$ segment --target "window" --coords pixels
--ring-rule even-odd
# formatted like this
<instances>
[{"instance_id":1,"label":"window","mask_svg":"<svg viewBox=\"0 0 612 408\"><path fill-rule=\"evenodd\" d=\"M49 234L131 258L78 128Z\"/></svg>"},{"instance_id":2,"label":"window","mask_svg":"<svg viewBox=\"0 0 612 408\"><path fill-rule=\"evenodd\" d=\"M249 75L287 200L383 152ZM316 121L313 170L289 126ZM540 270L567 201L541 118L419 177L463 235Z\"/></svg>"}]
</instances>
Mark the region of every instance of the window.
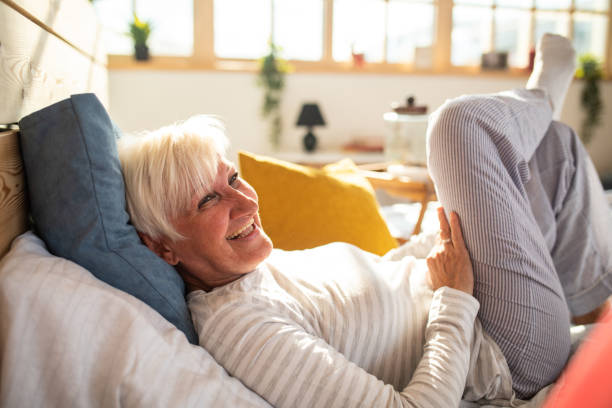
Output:
<instances>
[{"instance_id":1,"label":"window","mask_svg":"<svg viewBox=\"0 0 612 408\"><path fill-rule=\"evenodd\" d=\"M253 59L258 58L266 53L266 44L271 34L271 7L272 1L260 0L249 1L239 0L214 1L214 45L215 55L222 58L240 58Z\"/></svg>"},{"instance_id":2,"label":"window","mask_svg":"<svg viewBox=\"0 0 612 408\"><path fill-rule=\"evenodd\" d=\"M286 59L306 61L320 61L323 57L325 41L324 34L325 0L214 0L214 53L216 57L238 59L255 59L265 54L270 40L279 45ZM383 62L402 63L413 61L415 46L433 46L434 8L431 0L333 0L332 57L334 61L351 61L353 53L363 53L366 61L379 63Z\"/></svg>"},{"instance_id":3,"label":"window","mask_svg":"<svg viewBox=\"0 0 612 408\"><path fill-rule=\"evenodd\" d=\"M529 62L530 51L543 32L554 32L571 37L579 55L588 52L606 60L611 46L609 36L610 0L176 0L172 2L160 0L95 0L95 7L109 34L108 49L112 55L110 59L110 67L139 67L128 57L132 52L131 40L124 34L132 17L132 6L140 18L152 22L153 30L150 41L151 54L155 57L150 66L161 68L225 69L255 69L254 61L267 53L270 40L280 47L283 56L292 61L296 70L396 72L409 72L419 69L438 72L478 72L482 53L493 51L507 52L510 71L523 73ZM358 67L356 54L362 54L366 64ZM612 64L605 64L607 73L612 75Z\"/></svg>"},{"instance_id":4,"label":"window","mask_svg":"<svg viewBox=\"0 0 612 408\"><path fill-rule=\"evenodd\" d=\"M285 58L296 60L303 60L316 61L321 59L323 54L323 0L274 0L273 15L273 32L271 38L273 42L279 45L283 51Z\"/></svg>"},{"instance_id":5,"label":"window","mask_svg":"<svg viewBox=\"0 0 612 408\"><path fill-rule=\"evenodd\" d=\"M321 59L323 42L323 0L214 0L214 52L217 57L223 58L256 59L267 53L269 41L272 41L282 49L285 57L289 59L317 61Z\"/></svg>"},{"instance_id":6,"label":"window","mask_svg":"<svg viewBox=\"0 0 612 408\"><path fill-rule=\"evenodd\" d=\"M416 47L429 47L433 46L434 22L434 6L432 1L388 0L334 0L333 19L333 60L338 61L350 61L353 53L363 53L366 61L373 62L405 63L413 62Z\"/></svg>"},{"instance_id":7,"label":"window","mask_svg":"<svg viewBox=\"0 0 612 408\"><path fill-rule=\"evenodd\" d=\"M481 53L495 50L508 52L509 66L518 68L527 66L529 52L531 48L545 32L552 32L572 38L578 55L589 52L605 61L609 2L604 0L535 0L532 4L532 0L455 0L453 8L452 53L452 65L478 65Z\"/></svg>"},{"instance_id":8,"label":"window","mask_svg":"<svg viewBox=\"0 0 612 408\"><path fill-rule=\"evenodd\" d=\"M141 20L151 22L152 31L149 43L152 55L192 56L193 50L193 0L174 0L170 2L163 0L97 0L93 4L104 29L105 43L109 54L129 54L133 53L131 40L127 35L129 24L132 20L134 11Z\"/></svg>"}]
</instances>

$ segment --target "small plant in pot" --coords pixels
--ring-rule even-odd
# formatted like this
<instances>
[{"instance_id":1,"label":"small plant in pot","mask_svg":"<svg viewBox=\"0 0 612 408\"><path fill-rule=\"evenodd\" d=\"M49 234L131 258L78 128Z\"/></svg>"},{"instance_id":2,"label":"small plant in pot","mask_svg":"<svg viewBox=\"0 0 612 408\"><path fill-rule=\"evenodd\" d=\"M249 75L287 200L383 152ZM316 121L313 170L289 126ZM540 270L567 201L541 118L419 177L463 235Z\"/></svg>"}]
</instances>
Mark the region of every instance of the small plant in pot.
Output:
<instances>
[{"instance_id":1,"label":"small plant in pot","mask_svg":"<svg viewBox=\"0 0 612 408\"><path fill-rule=\"evenodd\" d=\"M287 73L291 71L291 66L283 59L279 57L280 48L270 41L268 54L263 57L259 60L259 71L257 77L257 82L264 90L264 95L262 109L262 116L270 120L269 138L272 149L279 149L282 126L281 108L282 96L285 84L285 77Z\"/></svg>"},{"instance_id":2,"label":"small plant in pot","mask_svg":"<svg viewBox=\"0 0 612 408\"><path fill-rule=\"evenodd\" d=\"M132 39L134 43L135 59L139 61L145 61L149 59L149 49L147 43L149 37L151 32L151 26L149 22L140 20L136 14L134 14L134 18L129 27L129 35Z\"/></svg>"},{"instance_id":3,"label":"small plant in pot","mask_svg":"<svg viewBox=\"0 0 612 408\"><path fill-rule=\"evenodd\" d=\"M599 84L603 76L603 72L601 64L598 58L590 54L585 54L579 57L579 66L575 76L584 80L584 85L581 94L580 102L585 115L582 123L580 135L585 145L594 137L594 131L600 123L603 104L600 93Z\"/></svg>"}]
</instances>

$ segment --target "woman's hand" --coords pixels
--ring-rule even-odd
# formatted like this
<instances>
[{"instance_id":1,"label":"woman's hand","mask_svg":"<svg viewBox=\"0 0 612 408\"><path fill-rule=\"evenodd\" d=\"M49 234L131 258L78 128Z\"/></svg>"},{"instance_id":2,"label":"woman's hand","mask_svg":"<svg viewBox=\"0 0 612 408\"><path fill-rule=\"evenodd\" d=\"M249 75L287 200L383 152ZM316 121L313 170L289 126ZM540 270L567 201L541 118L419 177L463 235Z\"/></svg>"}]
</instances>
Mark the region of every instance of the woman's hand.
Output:
<instances>
[{"instance_id":1,"label":"woman's hand","mask_svg":"<svg viewBox=\"0 0 612 408\"><path fill-rule=\"evenodd\" d=\"M432 249L427 258L427 263L429 271L429 277L434 291L441 287L446 286L463 291L471 295L473 294L473 272L469 254L465 245L460 225L459 215L455 212L451 212L449 225L443 208L441 206L438 210L438 216L441 230L439 235L438 242Z\"/></svg>"}]
</instances>

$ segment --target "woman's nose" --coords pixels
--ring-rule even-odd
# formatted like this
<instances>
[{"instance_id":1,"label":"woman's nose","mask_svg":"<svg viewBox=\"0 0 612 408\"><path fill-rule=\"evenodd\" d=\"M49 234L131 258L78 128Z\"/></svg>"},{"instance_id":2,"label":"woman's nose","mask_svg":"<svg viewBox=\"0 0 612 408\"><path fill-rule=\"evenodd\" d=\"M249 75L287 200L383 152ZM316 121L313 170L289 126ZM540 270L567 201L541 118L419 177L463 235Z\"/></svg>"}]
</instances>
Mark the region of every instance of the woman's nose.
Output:
<instances>
[{"instance_id":1,"label":"woman's nose","mask_svg":"<svg viewBox=\"0 0 612 408\"><path fill-rule=\"evenodd\" d=\"M234 190L232 197L232 201L233 205L230 213L231 218L236 218L241 216L253 214L258 211L258 204L255 198L250 196L239 190Z\"/></svg>"}]
</instances>

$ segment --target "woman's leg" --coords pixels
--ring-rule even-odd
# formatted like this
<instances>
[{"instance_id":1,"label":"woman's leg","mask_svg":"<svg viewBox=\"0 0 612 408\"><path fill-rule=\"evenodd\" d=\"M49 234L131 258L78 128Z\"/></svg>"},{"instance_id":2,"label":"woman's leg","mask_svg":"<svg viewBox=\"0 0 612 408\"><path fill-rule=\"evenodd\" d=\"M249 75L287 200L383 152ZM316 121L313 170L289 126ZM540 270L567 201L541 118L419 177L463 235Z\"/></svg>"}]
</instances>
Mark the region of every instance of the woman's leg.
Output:
<instances>
[{"instance_id":1,"label":"woman's leg","mask_svg":"<svg viewBox=\"0 0 612 408\"><path fill-rule=\"evenodd\" d=\"M550 252L567 301L570 312L574 317L587 314L602 304L612 294L612 218L598 177L594 167L582 144L573 130L562 123L553 122L529 163L532 176L526 187L532 210L545 239Z\"/></svg>"},{"instance_id":2,"label":"woman's leg","mask_svg":"<svg viewBox=\"0 0 612 408\"><path fill-rule=\"evenodd\" d=\"M432 116L428 138L428 164L441 202L447 211L457 211L461 218L464 236L472 259L475 276L474 296L482 303L479 316L485 329L499 345L507 360L513 376L513 385L520 397L528 397L555 380L565 364L570 349L569 328L569 316L563 290L545 239L534 216L526 187L532 176L528 164L550 125L552 112L545 94L540 91L521 90L497 95L462 97L447 103Z\"/></svg>"},{"instance_id":3,"label":"woman's leg","mask_svg":"<svg viewBox=\"0 0 612 408\"><path fill-rule=\"evenodd\" d=\"M514 387L520 397L528 397L555 379L565 364L569 349L569 317L565 297L573 314L580 314L600 304L611 292L612 285L610 227L600 185L587 155L571 130L562 124L551 122L551 108L559 112L574 71L574 50L567 38L545 34L538 45L535 69L526 86L540 90L522 90L495 95L463 97L445 104L433 117L429 131L429 164L439 197L446 210L458 210L473 262L476 280L475 295L482 303L480 317L485 328L502 349L512 372Z\"/></svg>"}]
</instances>

